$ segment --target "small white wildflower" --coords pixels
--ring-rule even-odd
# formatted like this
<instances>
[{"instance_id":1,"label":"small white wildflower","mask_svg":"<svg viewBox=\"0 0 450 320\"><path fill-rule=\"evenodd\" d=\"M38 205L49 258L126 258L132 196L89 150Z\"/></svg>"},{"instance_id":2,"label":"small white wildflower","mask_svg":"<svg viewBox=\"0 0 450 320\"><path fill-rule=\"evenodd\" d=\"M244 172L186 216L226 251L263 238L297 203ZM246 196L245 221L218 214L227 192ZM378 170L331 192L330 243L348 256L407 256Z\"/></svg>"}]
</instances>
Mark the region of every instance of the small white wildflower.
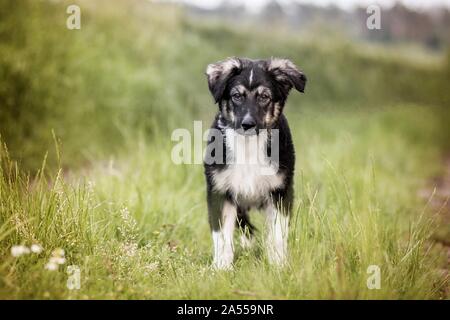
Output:
<instances>
[{"instance_id":1,"label":"small white wildflower","mask_svg":"<svg viewBox=\"0 0 450 320\"><path fill-rule=\"evenodd\" d=\"M52 271L57 270L59 265L65 264L66 260L64 256L66 254L65 253L63 249L59 248L56 249L52 251L52 255L49 260L49 262L45 265L45 269Z\"/></svg>"},{"instance_id":2,"label":"small white wildflower","mask_svg":"<svg viewBox=\"0 0 450 320\"><path fill-rule=\"evenodd\" d=\"M25 254L29 254L30 253L30 249L28 247L21 245L16 245L11 247L11 255L15 257L18 257Z\"/></svg>"},{"instance_id":3,"label":"small white wildflower","mask_svg":"<svg viewBox=\"0 0 450 320\"><path fill-rule=\"evenodd\" d=\"M60 265L65 263L66 261L67 260L63 257L54 257L56 256L49 258L49 263L52 264L56 264Z\"/></svg>"},{"instance_id":4,"label":"small white wildflower","mask_svg":"<svg viewBox=\"0 0 450 320\"><path fill-rule=\"evenodd\" d=\"M30 248L33 253L39 254L41 253L43 249L42 246L41 246L38 244L33 244Z\"/></svg>"},{"instance_id":5,"label":"small white wildflower","mask_svg":"<svg viewBox=\"0 0 450 320\"><path fill-rule=\"evenodd\" d=\"M54 271L58 269L58 264L50 262L45 265L45 269L50 271Z\"/></svg>"}]
</instances>

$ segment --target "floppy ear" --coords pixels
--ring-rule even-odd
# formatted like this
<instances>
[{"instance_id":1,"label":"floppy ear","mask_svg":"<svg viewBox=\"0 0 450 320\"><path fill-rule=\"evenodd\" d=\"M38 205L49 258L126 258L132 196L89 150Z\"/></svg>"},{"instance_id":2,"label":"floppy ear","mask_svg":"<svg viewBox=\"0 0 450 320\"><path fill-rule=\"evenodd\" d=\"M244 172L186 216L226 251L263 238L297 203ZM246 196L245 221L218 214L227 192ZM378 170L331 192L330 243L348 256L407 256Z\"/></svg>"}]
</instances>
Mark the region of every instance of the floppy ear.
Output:
<instances>
[{"instance_id":1,"label":"floppy ear","mask_svg":"<svg viewBox=\"0 0 450 320\"><path fill-rule=\"evenodd\" d=\"M305 86L307 81L306 77L290 60L286 59L275 58L271 58L268 62L268 71L272 74L274 78L281 86L285 94L287 95L292 87L294 87L300 92L304 92Z\"/></svg>"},{"instance_id":2,"label":"floppy ear","mask_svg":"<svg viewBox=\"0 0 450 320\"><path fill-rule=\"evenodd\" d=\"M209 90L214 98L216 103L220 100L223 94L227 84L227 82L231 77L240 71L242 67L242 63L238 58L232 57L225 60L214 63L207 66L206 73L208 81Z\"/></svg>"}]
</instances>

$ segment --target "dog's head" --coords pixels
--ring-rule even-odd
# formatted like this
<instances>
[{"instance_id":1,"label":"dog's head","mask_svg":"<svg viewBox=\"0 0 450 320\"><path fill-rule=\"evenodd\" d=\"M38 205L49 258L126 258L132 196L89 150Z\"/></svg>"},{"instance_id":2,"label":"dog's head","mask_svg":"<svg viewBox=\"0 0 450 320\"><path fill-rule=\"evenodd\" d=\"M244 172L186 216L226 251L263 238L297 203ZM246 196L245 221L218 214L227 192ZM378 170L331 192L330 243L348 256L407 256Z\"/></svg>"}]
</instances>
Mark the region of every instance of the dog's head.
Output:
<instances>
[{"instance_id":1,"label":"dog's head","mask_svg":"<svg viewBox=\"0 0 450 320\"><path fill-rule=\"evenodd\" d=\"M290 60L275 58L264 60L253 60L241 58L229 58L222 61L208 65L206 72L210 91L219 107L227 126L237 129L241 129L247 134L251 134L261 129L271 128L277 121L282 111L290 90L294 88L303 93L307 78Z\"/></svg>"}]
</instances>

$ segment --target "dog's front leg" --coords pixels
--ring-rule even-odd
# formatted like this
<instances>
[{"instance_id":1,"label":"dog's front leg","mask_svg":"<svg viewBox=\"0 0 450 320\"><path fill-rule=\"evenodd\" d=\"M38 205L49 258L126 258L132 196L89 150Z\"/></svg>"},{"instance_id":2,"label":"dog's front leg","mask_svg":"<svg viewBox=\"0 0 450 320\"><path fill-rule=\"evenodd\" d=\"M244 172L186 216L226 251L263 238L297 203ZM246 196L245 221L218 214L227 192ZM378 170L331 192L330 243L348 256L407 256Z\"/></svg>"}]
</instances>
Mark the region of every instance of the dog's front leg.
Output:
<instances>
[{"instance_id":1,"label":"dog's front leg","mask_svg":"<svg viewBox=\"0 0 450 320\"><path fill-rule=\"evenodd\" d=\"M287 243L288 237L289 215L284 212L280 210L271 202L266 208L267 219L266 220L266 228L267 232L266 243L268 258L269 262L272 264L281 266L285 264L287 257Z\"/></svg>"},{"instance_id":2,"label":"dog's front leg","mask_svg":"<svg viewBox=\"0 0 450 320\"><path fill-rule=\"evenodd\" d=\"M219 201L210 210L210 222L212 233L214 252L214 257L213 266L217 269L223 269L227 270L232 269L232 265L234 256L233 235L237 217L237 209L235 205L228 200L224 199L223 200L216 197L215 201Z\"/></svg>"}]
</instances>

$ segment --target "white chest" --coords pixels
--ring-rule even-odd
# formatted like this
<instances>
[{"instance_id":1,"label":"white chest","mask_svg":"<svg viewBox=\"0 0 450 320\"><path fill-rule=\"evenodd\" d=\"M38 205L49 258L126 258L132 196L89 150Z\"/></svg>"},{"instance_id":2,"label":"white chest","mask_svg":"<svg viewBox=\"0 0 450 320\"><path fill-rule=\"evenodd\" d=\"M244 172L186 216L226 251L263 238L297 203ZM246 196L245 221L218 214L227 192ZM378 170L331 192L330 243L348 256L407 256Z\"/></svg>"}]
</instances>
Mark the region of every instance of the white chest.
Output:
<instances>
[{"instance_id":1,"label":"white chest","mask_svg":"<svg viewBox=\"0 0 450 320\"><path fill-rule=\"evenodd\" d=\"M226 130L227 158L228 168L214 174L213 178L216 190L224 192L230 190L239 201L244 201L250 204L261 201L265 198L269 197L271 191L283 185L283 175L278 172L278 166L266 155L267 132L262 132L258 135L249 136L245 136L238 134L233 130Z\"/></svg>"}]
</instances>

